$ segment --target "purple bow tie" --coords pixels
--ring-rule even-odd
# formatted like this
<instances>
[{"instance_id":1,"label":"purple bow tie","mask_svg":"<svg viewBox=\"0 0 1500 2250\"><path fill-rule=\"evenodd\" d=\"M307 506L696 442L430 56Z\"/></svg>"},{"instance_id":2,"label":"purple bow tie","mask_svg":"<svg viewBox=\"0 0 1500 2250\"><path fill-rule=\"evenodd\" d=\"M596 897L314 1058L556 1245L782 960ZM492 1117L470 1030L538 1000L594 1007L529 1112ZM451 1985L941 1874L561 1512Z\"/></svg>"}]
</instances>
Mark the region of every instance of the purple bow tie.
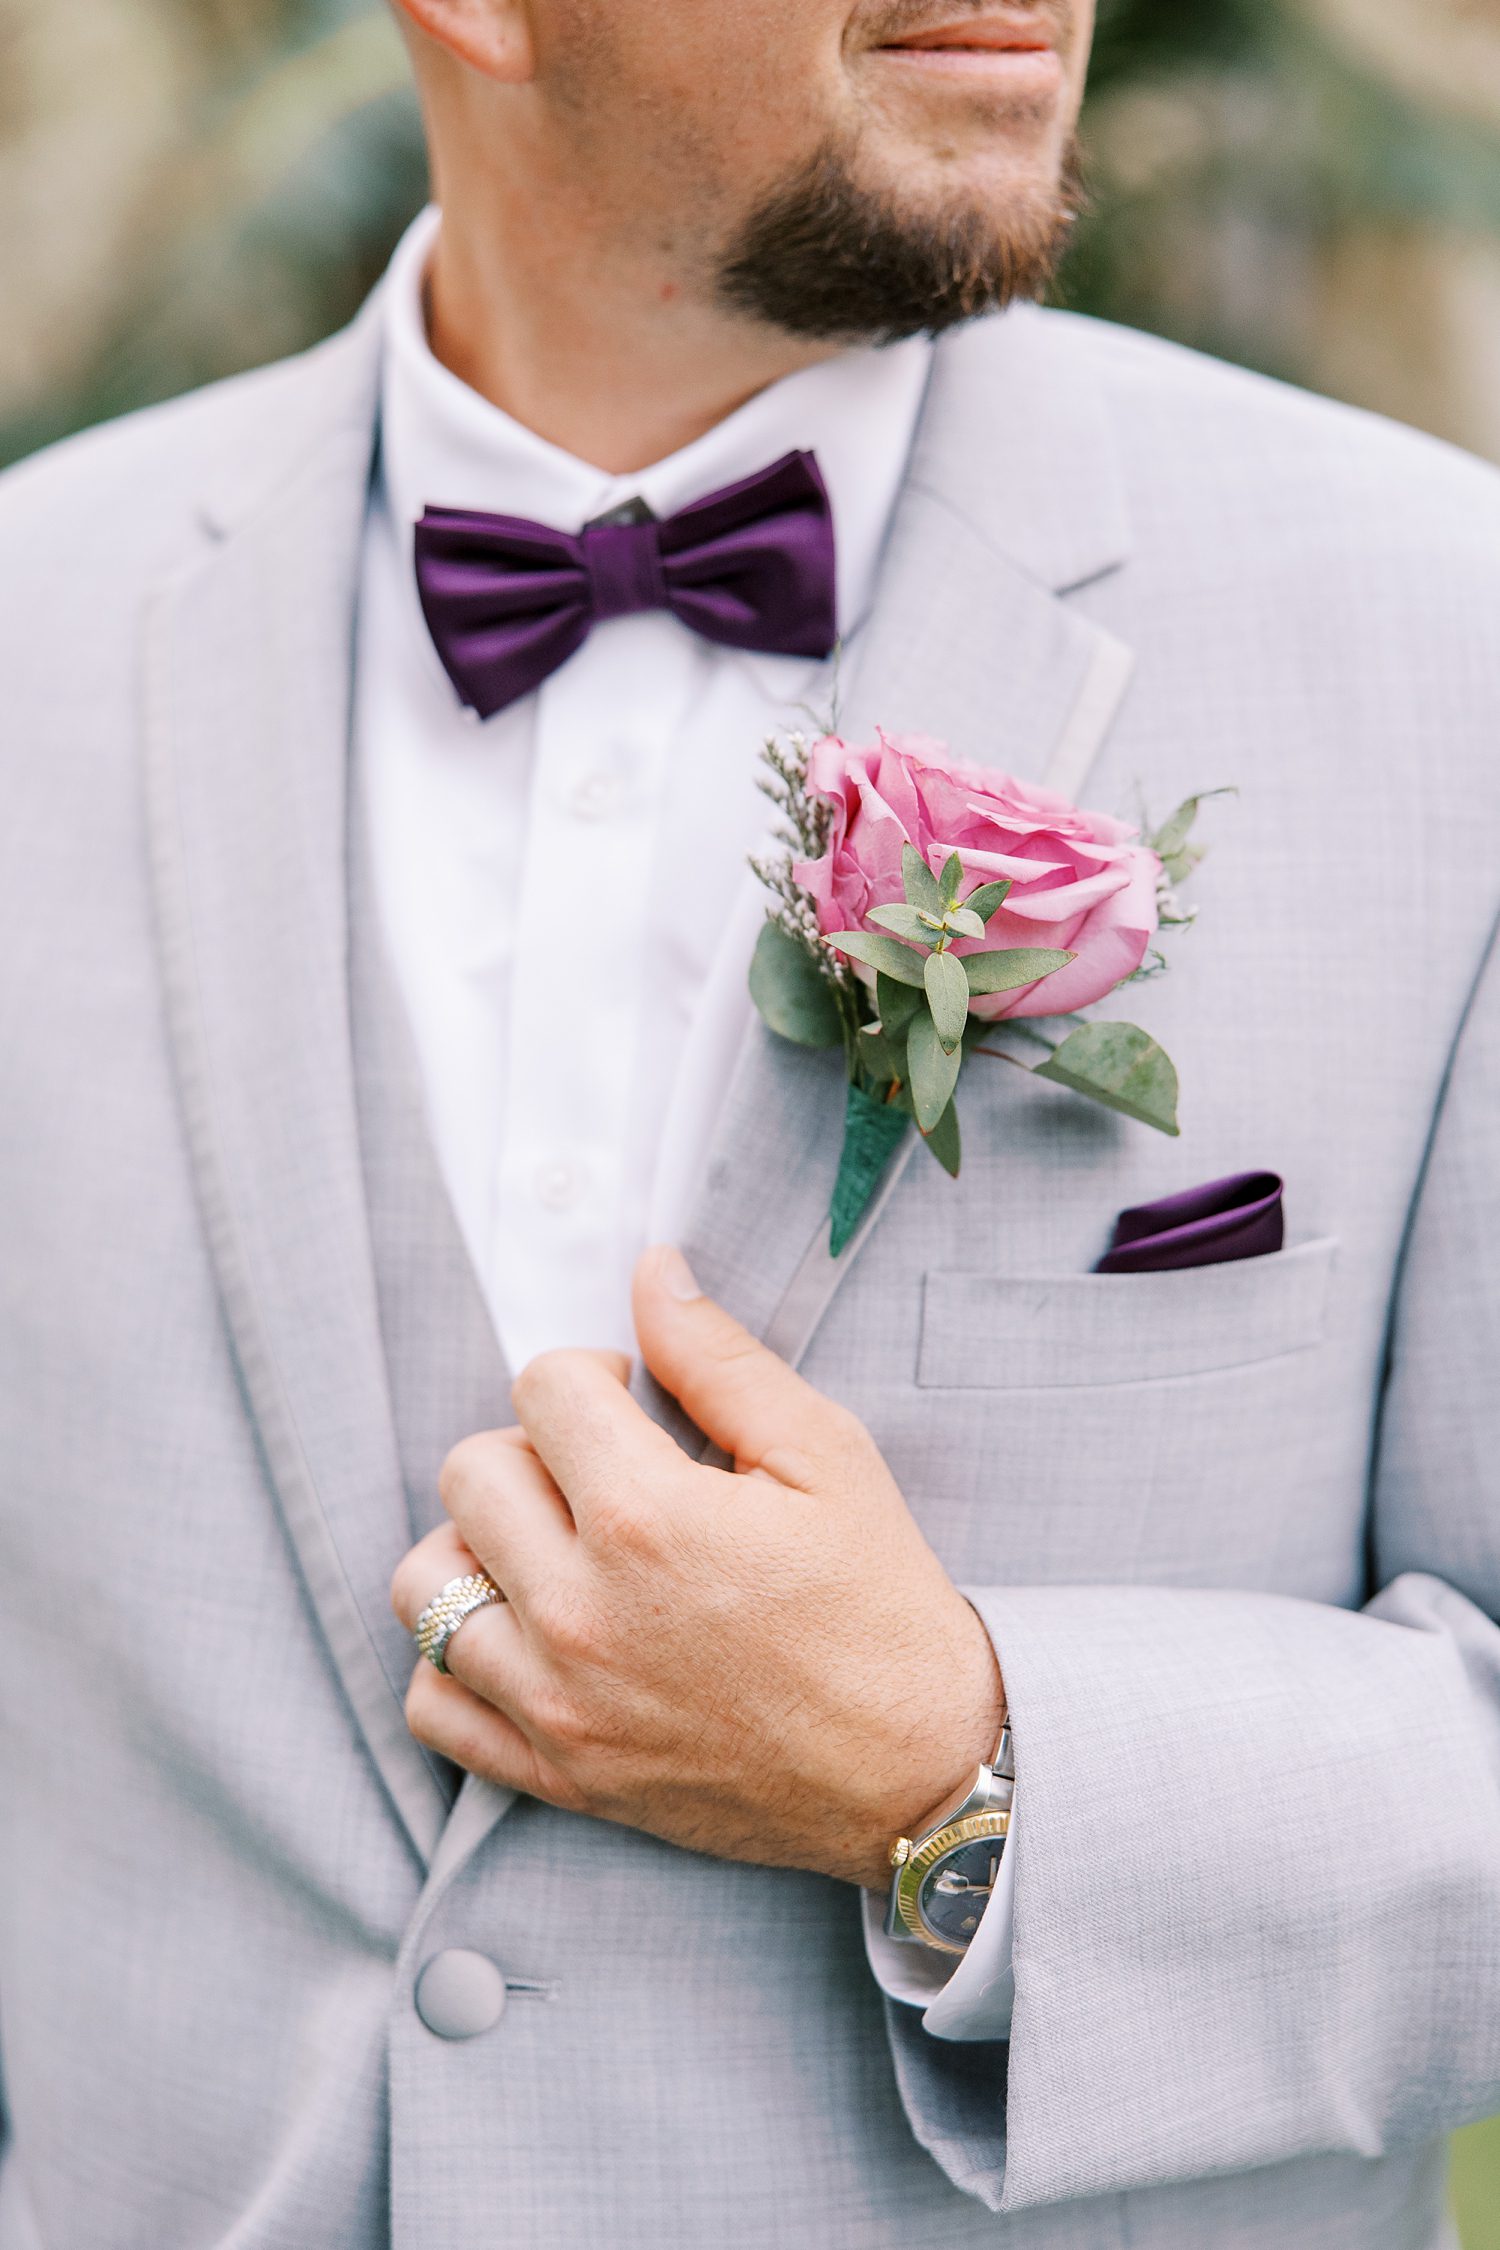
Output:
<instances>
[{"instance_id":1,"label":"purple bow tie","mask_svg":"<svg viewBox=\"0 0 1500 2250\"><path fill-rule=\"evenodd\" d=\"M486 719L536 688L582 646L595 624L614 617L663 608L711 642L762 652L823 658L836 644L834 541L829 497L813 455L802 451L659 522L635 502L572 536L519 518L429 507L415 528L415 562L421 603L437 650L462 702Z\"/></svg>"}]
</instances>

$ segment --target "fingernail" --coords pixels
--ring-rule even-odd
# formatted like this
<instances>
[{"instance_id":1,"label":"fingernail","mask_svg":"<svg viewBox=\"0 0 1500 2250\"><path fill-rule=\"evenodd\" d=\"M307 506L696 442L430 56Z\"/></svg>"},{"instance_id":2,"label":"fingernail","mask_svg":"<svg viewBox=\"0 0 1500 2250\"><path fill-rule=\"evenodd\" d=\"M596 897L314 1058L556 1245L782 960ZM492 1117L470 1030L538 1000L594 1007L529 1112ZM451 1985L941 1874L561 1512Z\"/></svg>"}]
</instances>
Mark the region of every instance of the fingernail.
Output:
<instances>
[{"instance_id":1,"label":"fingernail","mask_svg":"<svg viewBox=\"0 0 1500 2250\"><path fill-rule=\"evenodd\" d=\"M658 1262L658 1276L661 1286L668 1295L680 1302L689 1302L699 1299L703 1293L685 1259L677 1249L668 1247L660 1252Z\"/></svg>"}]
</instances>

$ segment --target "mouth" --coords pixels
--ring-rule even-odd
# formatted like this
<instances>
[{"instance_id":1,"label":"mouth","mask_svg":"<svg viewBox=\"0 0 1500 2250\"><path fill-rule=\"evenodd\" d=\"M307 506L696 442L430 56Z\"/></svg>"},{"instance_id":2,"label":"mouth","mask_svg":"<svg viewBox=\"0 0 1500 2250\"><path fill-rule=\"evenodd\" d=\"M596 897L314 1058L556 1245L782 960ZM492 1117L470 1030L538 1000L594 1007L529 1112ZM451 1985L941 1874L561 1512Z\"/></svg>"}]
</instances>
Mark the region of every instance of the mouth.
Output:
<instances>
[{"instance_id":1,"label":"mouth","mask_svg":"<svg viewBox=\"0 0 1500 2250\"><path fill-rule=\"evenodd\" d=\"M1002 83L1018 94L1061 88L1064 68L1056 39L1034 20L1019 22L1013 14L991 13L931 24L882 43L871 51L881 60L925 75Z\"/></svg>"}]
</instances>

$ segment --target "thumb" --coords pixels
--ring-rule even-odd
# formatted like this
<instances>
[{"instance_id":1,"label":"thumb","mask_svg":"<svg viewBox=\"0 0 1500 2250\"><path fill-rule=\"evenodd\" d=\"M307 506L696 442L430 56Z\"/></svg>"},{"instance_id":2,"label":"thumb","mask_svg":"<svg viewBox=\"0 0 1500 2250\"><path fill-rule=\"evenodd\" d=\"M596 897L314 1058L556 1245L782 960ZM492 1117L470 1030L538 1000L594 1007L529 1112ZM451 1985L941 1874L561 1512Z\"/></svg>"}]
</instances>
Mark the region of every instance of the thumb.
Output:
<instances>
[{"instance_id":1,"label":"thumb","mask_svg":"<svg viewBox=\"0 0 1500 2250\"><path fill-rule=\"evenodd\" d=\"M712 1299L704 1295L679 1251L663 1245L646 1251L636 1267L633 1296L635 1322L643 1361L661 1386L675 1397L699 1428L743 1470L761 1469L782 1482L799 1486L812 1481L820 1433L832 1408L824 1398Z\"/></svg>"}]
</instances>

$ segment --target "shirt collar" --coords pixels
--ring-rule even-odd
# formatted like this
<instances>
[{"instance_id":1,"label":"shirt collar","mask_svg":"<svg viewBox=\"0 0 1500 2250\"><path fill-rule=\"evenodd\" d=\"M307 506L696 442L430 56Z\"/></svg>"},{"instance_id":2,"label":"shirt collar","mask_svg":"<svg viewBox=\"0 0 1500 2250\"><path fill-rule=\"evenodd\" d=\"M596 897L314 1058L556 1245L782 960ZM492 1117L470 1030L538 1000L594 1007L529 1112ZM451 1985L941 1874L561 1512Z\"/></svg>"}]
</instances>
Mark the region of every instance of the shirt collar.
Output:
<instances>
[{"instance_id":1,"label":"shirt collar","mask_svg":"<svg viewBox=\"0 0 1500 2250\"><path fill-rule=\"evenodd\" d=\"M661 517L758 471L794 449L814 452L831 497L837 546L838 610L841 634L848 638L868 612L887 527L904 476L930 372L932 347L926 338L850 352L778 381L690 445L633 476L614 477L545 441L463 383L434 357L427 339L422 285L441 214L430 208L413 223L396 250L383 287L384 350L381 404L381 469L388 506L405 539L428 504L516 515L571 532L637 494Z\"/></svg>"}]
</instances>

